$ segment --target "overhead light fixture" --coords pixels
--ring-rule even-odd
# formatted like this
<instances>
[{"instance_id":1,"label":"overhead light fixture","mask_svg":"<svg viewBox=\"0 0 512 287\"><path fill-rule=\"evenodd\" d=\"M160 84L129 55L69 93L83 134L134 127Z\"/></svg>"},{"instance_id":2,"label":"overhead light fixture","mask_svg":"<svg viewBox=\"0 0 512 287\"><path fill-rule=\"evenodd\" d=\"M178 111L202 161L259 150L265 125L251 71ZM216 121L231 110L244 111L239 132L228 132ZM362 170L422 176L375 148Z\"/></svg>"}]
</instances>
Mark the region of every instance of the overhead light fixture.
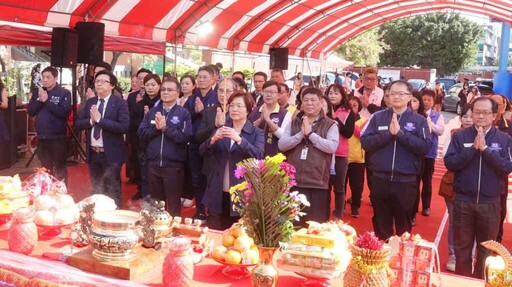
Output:
<instances>
[{"instance_id":1,"label":"overhead light fixture","mask_svg":"<svg viewBox=\"0 0 512 287\"><path fill-rule=\"evenodd\" d=\"M213 30L214 29L213 25L210 21L206 21L204 22L199 24L196 28L199 37L200 36L204 36L210 34Z\"/></svg>"}]
</instances>

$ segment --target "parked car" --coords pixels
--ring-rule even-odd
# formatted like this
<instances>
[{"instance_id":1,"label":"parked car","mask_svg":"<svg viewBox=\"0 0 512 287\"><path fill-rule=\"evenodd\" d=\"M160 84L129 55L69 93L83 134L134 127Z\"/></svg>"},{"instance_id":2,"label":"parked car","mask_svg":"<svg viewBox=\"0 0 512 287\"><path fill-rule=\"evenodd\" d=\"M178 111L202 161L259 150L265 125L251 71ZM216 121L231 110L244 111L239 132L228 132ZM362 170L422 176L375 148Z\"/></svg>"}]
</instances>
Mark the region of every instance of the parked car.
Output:
<instances>
[{"instance_id":1,"label":"parked car","mask_svg":"<svg viewBox=\"0 0 512 287\"><path fill-rule=\"evenodd\" d=\"M461 108L459 102L460 102L460 98L458 97L459 93L462 89L463 84L462 83L458 83L454 85L446 92L445 101L445 102L443 106L443 110L457 112L455 113L460 114ZM480 94L485 95L483 94L493 93L493 91L491 87L486 85L478 85L477 87L479 90ZM473 86L474 85L470 85L470 91Z\"/></svg>"},{"instance_id":2,"label":"parked car","mask_svg":"<svg viewBox=\"0 0 512 287\"><path fill-rule=\"evenodd\" d=\"M422 79L410 79L406 81L409 82L412 86L414 91L419 91L426 87L426 81Z\"/></svg>"},{"instance_id":3,"label":"parked car","mask_svg":"<svg viewBox=\"0 0 512 287\"><path fill-rule=\"evenodd\" d=\"M440 82L438 83L444 84L445 91L448 91L453 85L457 84L457 81L455 79L445 78L439 78L434 82Z\"/></svg>"}]
</instances>

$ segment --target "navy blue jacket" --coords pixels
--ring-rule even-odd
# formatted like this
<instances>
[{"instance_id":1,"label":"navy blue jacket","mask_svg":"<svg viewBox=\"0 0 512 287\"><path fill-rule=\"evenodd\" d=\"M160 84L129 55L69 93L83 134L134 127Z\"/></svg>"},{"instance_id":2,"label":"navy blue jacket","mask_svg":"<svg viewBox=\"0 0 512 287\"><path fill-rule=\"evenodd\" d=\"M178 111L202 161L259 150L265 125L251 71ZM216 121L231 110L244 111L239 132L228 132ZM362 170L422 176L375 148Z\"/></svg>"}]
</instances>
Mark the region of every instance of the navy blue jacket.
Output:
<instances>
[{"instance_id":1,"label":"navy blue jacket","mask_svg":"<svg viewBox=\"0 0 512 287\"><path fill-rule=\"evenodd\" d=\"M124 164L126 157L126 148L124 144L124 139L123 135L128 132L129 126L129 114L127 104L125 100L112 94L110 97L105 110L104 116L97 124L101 127L102 131L103 146L107 163L111 163ZM87 154L87 161L90 162L90 146L92 127L90 120L90 110L92 105L99 105L97 96L86 101L85 107L82 111L79 118L76 122L76 126L77 128L86 130Z\"/></svg>"},{"instance_id":2,"label":"navy blue jacket","mask_svg":"<svg viewBox=\"0 0 512 287\"><path fill-rule=\"evenodd\" d=\"M203 157L209 156L211 160L207 161L210 166L204 169L209 171L207 175L207 185L203 199L203 203L210 210L217 213L222 213L222 199L224 175L226 164L229 163L229 186L234 186L244 180L235 178L234 173L237 163L245 159L252 158L262 159L264 155L265 138L262 130L254 126L250 121L246 121L240 135L242 139L240 145L235 143L230 147L232 141L228 138L224 138L210 145L211 137L200 146L200 152ZM239 215L230 208L231 217ZM227 123L226 126L233 126Z\"/></svg>"},{"instance_id":3,"label":"navy blue jacket","mask_svg":"<svg viewBox=\"0 0 512 287\"><path fill-rule=\"evenodd\" d=\"M361 137L361 143L363 148L369 155L367 165L376 177L390 181L399 182L408 182L416 180L416 175L421 172L421 162L430 147L431 141L431 137L426 119L422 116L407 109L402 114L398 120L400 129L396 136L391 135L389 128L394 110L390 108L374 113L367 126L363 131Z\"/></svg>"},{"instance_id":4,"label":"navy blue jacket","mask_svg":"<svg viewBox=\"0 0 512 287\"><path fill-rule=\"evenodd\" d=\"M457 132L453 136L444 159L444 162L447 169L454 172L454 190L456 194L456 200L474 203L500 203L500 194L506 191L504 177L508 175L512 170L512 138L508 135L500 131L493 127L486 133L485 140L488 147L482 152L479 151L473 147L474 140L477 134L476 128L470 127Z\"/></svg>"},{"instance_id":5,"label":"navy blue jacket","mask_svg":"<svg viewBox=\"0 0 512 287\"><path fill-rule=\"evenodd\" d=\"M155 107L151 108L143 120L138 130L138 136L142 142L148 142L146 152L148 159L150 165L156 165L161 167L170 165L174 162L178 162L182 163L186 161L187 157L187 145L192 136L192 128L191 117L188 111L176 103L166 116L162 102ZM161 130L157 130L155 124L151 123L155 118L157 111L166 117L166 129L162 132Z\"/></svg>"},{"instance_id":6,"label":"navy blue jacket","mask_svg":"<svg viewBox=\"0 0 512 287\"><path fill-rule=\"evenodd\" d=\"M62 139L66 137L67 122L71 107L71 95L69 91L63 88L58 83L52 90L48 91L48 97L47 101L43 103L38 100L38 90L35 90L28 105L28 114L31 116L36 116L35 125L38 138L43 139Z\"/></svg>"},{"instance_id":7,"label":"navy blue jacket","mask_svg":"<svg viewBox=\"0 0 512 287\"><path fill-rule=\"evenodd\" d=\"M202 113L206 108L213 106L218 106L219 104L217 95L216 91L212 88L203 98L200 89L197 89L195 93L188 99L184 105L184 107L188 110L190 114L192 119L193 131L194 135L198 129L201 122ZM200 98L204 106L204 108L202 112L198 113L195 112L195 102L198 97ZM193 138L192 142L196 144L201 144L201 142L195 142Z\"/></svg>"}]
</instances>

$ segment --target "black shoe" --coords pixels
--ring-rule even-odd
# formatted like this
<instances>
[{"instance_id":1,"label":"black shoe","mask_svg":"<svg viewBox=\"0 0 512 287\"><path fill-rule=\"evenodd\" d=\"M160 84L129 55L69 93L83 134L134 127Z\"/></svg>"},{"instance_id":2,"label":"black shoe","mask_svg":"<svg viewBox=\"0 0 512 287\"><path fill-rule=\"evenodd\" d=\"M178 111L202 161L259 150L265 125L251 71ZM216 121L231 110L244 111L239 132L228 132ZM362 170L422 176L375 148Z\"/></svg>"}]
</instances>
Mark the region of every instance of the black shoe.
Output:
<instances>
[{"instance_id":1,"label":"black shoe","mask_svg":"<svg viewBox=\"0 0 512 287\"><path fill-rule=\"evenodd\" d=\"M351 217L354 218L358 218L359 216L360 215L358 210L353 210L351 213Z\"/></svg>"},{"instance_id":2,"label":"black shoe","mask_svg":"<svg viewBox=\"0 0 512 287\"><path fill-rule=\"evenodd\" d=\"M197 219L205 221L207 218L208 217L204 214L200 213L196 213L193 218L193 219Z\"/></svg>"},{"instance_id":3,"label":"black shoe","mask_svg":"<svg viewBox=\"0 0 512 287\"><path fill-rule=\"evenodd\" d=\"M414 216L411 221L411 224L412 226L416 226L416 216Z\"/></svg>"},{"instance_id":4,"label":"black shoe","mask_svg":"<svg viewBox=\"0 0 512 287\"><path fill-rule=\"evenodd\" d=\"M352 203L352 199L350 196L346 201L346 203L351 204Z\"/></svg>"},{"instance_id":5,"label":"black shoe","mask_svg":"<svg viewBox=\"0 0 512 287\"><path fill-rule=\"evenodd\" d=\"M140 191L136 191L138 192L134 194L131 198L133 200L138 200L142 198L142 193Z\"/></svg>"},{"instance_id":6,"label":"black shoe","mask_svg":"<svg viewBox=\"0 0 512 287\"><path fill-rule=\"evenodd\" d=\"M430 214L430 208L427 208L423 210L422 213L423 216L429 216Z\"/></svg>"}]
</instances>

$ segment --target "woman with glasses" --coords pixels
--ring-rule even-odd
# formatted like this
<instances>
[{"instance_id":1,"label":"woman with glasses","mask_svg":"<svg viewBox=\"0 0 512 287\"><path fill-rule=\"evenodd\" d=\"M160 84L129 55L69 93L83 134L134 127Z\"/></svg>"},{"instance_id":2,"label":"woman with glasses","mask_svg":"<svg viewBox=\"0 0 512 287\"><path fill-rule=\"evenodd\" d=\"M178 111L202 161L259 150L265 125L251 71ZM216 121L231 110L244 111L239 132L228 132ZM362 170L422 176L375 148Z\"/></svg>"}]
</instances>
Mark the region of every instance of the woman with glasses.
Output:
<instances>
[{"instance_id":1,"label":"woman with glasses","mask_svg":"<svg viewBox=\"0 0 512 287\"><path fill-rule=\"evenodd\" d=\"M335 208L333 213L336 218L341 219L344 213L345 197L345 183L348 164L349 139L353 134L354 130L355 116L348 103L348 97L343 86L339 84L334 84L329 86L326 93L334 111L334 120L337 122L339 130L339 143L335 153L335 176L331 177L329 188L333 187L334 193ZM330 205L330 194L331 189L329 189L328 199Z\"/></svg>"},{"instance_id":2,"label":"woman with glasses","mask_svg":"<svg viewBox=\"0 0 512 287\"><path fill-rule=\"evenodd\" d=\"M202 202L208 209L208 218L207 223L210 228L221 230L225 230L238 220L239 216L232 208L232 204L229 192L230 187L243 181L234 177L234 171L238 162L248 158L263 158L264 153L265 137L262 130L256 127L247 119L254 106L254 100L250 93L234 93L228 100L228 110L231 121L217 129L210 138L200 145L200 151L202 157L210 157L208 164L207 186Z\"/></svg>"},{"instance_id":3,"label":"woman with glasses","mask_svg":"<svg viewBox=\"0 0 512 287\"><path fill-rule=\"evenodd\" d=\"M281 88L277 82L270 80L265 83L263 87L263 103L260 107L253 110L248 118L253 122L253 124L263 130L265 135L265 156L274 156L279 152L278 147L278 141L284 132L284 127L287 126L291 119L291 114L285 109L280 106L278 102Z\"/></svg>"},{"instance_id":4,"label":"woman with glasses","mask_svg":"<svg viewBox=\"0 0 512 287\"><path fill-rule=\"evenodd\" d=\"M165 79L161 86L160 92L161 100L157 105L149 110L139 128L138 133L140 140L148 144L146 151L147 157L148 179L149 194L155 199L165 201L167 211L173 216L181 216L181 198L185 175L185 163L187 159L187 145L192 136L192 129L191 116L187 110L176 103L180 92L180 83L174 78L169 79ZM146 91L148 94L148 87L146 84Z\"/></svg>"}]
</instances>

